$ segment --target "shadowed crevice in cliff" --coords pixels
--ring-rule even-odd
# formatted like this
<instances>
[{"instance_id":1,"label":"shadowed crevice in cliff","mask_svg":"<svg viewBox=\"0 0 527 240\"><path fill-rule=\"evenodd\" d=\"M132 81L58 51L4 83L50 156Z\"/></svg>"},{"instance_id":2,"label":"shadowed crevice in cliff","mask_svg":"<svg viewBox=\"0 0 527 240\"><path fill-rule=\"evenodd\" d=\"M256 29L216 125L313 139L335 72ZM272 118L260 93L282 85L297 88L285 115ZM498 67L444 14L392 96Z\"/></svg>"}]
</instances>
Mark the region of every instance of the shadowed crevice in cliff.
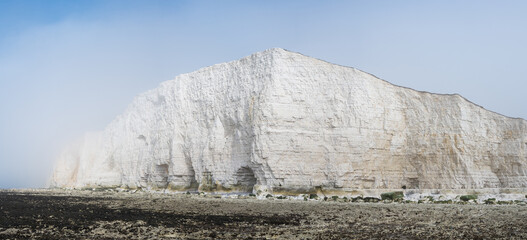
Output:
<instances>
[{"instance_id":1,"label":"shadowed crevice in cliff","mask_svg":"<svg viewBox=\"0 0 527 240\"><path fill-rule=\"evenodd\" d=\"M242 167L237 171L235 175L236 181L236 185L240 187L240 191L245 192L249 192L249 193L253 191L253 188L257 181L253 171L248 167Z\"/></svg>"},{"instance_id":2,"label":"shadowed crevice in cliff","mask_svg":"<svg viewBox=\"0 0 527 240\"><path fill-rule=\"evenodd\" d=\"M168 164L156 164L154 168L153 181L155 186L159 188L165 188L168 186L169 166Z\"/></svg>"}]
</instances>

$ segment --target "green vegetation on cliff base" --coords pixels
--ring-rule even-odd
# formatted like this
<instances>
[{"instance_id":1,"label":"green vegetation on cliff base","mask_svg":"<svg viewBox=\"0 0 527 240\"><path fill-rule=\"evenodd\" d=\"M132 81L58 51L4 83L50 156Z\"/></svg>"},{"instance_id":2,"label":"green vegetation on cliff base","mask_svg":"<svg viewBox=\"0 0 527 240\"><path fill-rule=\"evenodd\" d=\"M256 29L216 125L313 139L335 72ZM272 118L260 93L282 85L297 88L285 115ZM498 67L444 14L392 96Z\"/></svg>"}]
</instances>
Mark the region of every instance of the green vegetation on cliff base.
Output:
<instances>
[{"instance_id":1,"label":"green vegetation on cliff base","mask_svg":"<svg viewBox=\"0 0 527 240\"><path fill-rule=\"evenodd\" d=\"M462 195L460 198L460 200L465 201L465 202L471 200L477 200L478 196L476 195Z\"/></svg>"},{"instance_id":2,"label":"green vegetation on cliff base","mask_svg":"<svg viewBox=\"0 0 527 240\"><path fill-rule=\"evenodd\" d=\"M390 200L394 201L401 200L404 198L404 193L402 191L398 191L396 192L392 192L382 193L381 195L381 199L384 200Z\"/></svg>"}]
</instances>

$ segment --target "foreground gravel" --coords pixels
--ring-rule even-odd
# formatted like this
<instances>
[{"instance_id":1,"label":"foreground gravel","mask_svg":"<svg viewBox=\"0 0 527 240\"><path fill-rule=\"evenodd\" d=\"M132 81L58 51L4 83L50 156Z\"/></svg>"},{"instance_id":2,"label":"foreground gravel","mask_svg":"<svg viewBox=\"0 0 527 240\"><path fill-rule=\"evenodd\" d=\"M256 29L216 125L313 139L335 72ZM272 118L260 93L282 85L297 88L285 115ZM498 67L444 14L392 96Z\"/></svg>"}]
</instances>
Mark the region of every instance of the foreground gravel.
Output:
<instances>
[{"instance_id":1,"label":"foreground gravel","mask_svg":"<svg viewBox=\"0 0 527 240\"><path fill-rule=\"evenodd\" d=\"M286 200L228 199L181 194L173 195L138 193L122 193L79 191L19 190L15 191L0 191L0 239L179 239L370 239L374 238L389 239L527 239L527 206L508 205L405 204L391 203L352 203Z\"/></svg>"}]
</instances>

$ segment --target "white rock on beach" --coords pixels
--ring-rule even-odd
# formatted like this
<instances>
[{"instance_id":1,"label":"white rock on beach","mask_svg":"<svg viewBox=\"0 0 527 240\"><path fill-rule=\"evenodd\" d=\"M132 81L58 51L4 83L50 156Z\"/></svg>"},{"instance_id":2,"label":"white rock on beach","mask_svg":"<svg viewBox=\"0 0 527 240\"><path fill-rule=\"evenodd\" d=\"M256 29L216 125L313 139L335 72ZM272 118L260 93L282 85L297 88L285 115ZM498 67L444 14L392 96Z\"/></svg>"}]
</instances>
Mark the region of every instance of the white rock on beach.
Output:
<instances>
[{"instance_id":1,"label":"white rock on beach","mask_svg":"<svg viewBox=\"0 0 527 240\"><path fill-rule=\"evenodd\" d=\"M277 193L298 193L323 190L343 193L366 189L464 189L527 188L527 121L508 117L489 111L457 95L444 95L418 91L394 85L357 69L337 65L281 49L270 49L239 60L215 65L177 76L174 80L164 82L157 88L137 96L125 112L108 125L103 132L87 134L83 139L66 150L58 160L51 182L53 187L119 187L182 190L221 191L248 191L265 190Z\"/></svg>"}]
</instances>

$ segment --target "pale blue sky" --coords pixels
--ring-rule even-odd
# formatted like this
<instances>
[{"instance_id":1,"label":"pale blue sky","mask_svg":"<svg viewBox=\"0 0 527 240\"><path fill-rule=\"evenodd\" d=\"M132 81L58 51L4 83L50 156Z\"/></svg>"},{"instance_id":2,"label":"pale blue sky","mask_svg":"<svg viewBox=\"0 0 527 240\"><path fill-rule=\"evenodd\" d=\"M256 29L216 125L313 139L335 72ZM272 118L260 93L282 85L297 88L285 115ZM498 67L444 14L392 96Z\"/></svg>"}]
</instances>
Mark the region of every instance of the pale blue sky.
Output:
<instances>
[{"instance_id":1,"label":"pale blue sky","mask_svg":"<svg viewBox=\"0 0 527 240\"><path fill-rule=\"evenodd\" d=\"M43 187L51 172L54 159L67 143L80 137L86 131L101 130L132 101L134 96L178 75L217 63L234 60L273 47L280 47L342 65L356 67L395 84L432 92L445 93L458 93L486 108L509 116L527 118L527 66L527 1L167 1L99 1L1 0L0 5L0 188L23 187Z\"/></svg>"}]
</instances>

